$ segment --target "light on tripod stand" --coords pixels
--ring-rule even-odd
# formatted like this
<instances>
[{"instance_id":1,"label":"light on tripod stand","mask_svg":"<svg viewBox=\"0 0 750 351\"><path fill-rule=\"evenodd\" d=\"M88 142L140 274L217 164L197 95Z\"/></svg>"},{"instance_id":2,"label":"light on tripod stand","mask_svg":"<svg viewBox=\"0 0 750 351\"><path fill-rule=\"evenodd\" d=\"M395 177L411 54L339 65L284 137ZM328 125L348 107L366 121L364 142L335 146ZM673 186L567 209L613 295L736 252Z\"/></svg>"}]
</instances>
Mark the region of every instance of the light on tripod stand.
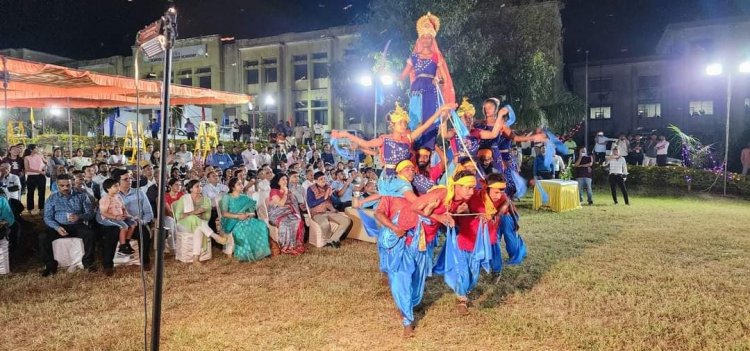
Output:
<instances>
[{"instance_id":1,"label":"light on tripod stand","mask_svg":"<svg viewBox=\"0 0 750 351\"><path fill-rule=\"evenodd\" d=\"M140 48L148 59L152 59L163 54L167 44L167 38L162 34L164 18L162 18L145 27L144 29L138 32L136 43ZM170 8L167 12L174 14L177 12L174 8Z\"/></svg>"}]
</instances>

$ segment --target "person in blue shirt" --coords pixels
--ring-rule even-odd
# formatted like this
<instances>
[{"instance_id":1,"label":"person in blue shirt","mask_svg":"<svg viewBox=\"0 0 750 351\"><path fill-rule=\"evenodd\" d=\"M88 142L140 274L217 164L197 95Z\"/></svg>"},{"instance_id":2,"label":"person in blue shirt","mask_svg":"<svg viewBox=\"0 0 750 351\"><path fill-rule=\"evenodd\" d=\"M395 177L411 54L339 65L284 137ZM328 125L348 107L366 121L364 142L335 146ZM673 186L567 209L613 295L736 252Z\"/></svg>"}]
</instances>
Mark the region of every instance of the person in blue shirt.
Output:
<instances>
[{"instance_id":1,"label":"person in blue shirt","mask_svg":"<svg viewBox=\"0 0 750 351\"><path fill-rule=\"evenodd\" d=\"M334 174L334 180L331 184L335 195L339 200L336 209L339 211L343 212L345 208L352 206L352 200L353 184L352 186L353 177L347 178L343 170L336 170Z\"/></svg>"},{"instance_id":2,"label":"person in blue shirt","mask_svg":"<svg viewBox=\"0 0 750 351\"><path fill-rule=\"evenodd\" d=\"M552 175L553 165L550 163L548 163L545 157L545 152L554 152L554 150L545 151L545 147L543 146L537 148L535 157L533 165L533 175L535 179L552 179Z\"/></svg>"},{"instance_id":3,"label":"person in blue shirt","mask_svg":"<svg viewBox=\"0 0 750 351\"><path fill-rule=\"evenodd\" d=\"M136 227L134 238L139 241L140 260L144 270L149 271L151 268L149 252L151 252L151 233L148 227L154 218L154 212L145 194L137 188L132 187L133 176L129 170L116 169L112 173L112 179L118 180L119 194L123 201L125 209L131 214L136 217L138 227ZM114 266L113 261L119 238L119 228L115 226L102 226L103 256L103 268L105 275L110 276L114 274ZM141 232L144 237L141 239Z\"/></svg>"},{"instance_id":4,"label":"person in blue shirt","mask_svg":"<svg viewBox=\"0 0 750 351\"><path fill-rule=\"evenodd\" d=\"M217 152L209 159L207 163L212 166L220 168L222 172L227 169L233 167L234 163L230 155L225 153L224 144L218 144L217 148Z\"/></svg>"},{"instance_id":5,"label":"person in blue shirt","mask_svg":"<svg viewBox=\"0 0 750 351\"><path fill-rule=\"evenodd\" d=\"M160 124L155 117L154 117L149 125L149 129L151 130L152 137L153 139L157 139L160 128Z\"/></svg>"},{"instance_id":6,"label":"person in blue shirt","mask_svg":"<svg viewBox=\"0 0 750 351\"><path fill-rule=\"evenodd\" d=\"M94 207L89 197L84 193L74 190L72 177L66 174L62 174L57 177L58 192L52 194L47 198L44 208L44 221L48 229L39 233L39 252L40 258L45 267L41 274L45 277L56 273L58 265L54 258L52 247L52 241L67 237L77 237L83 239L84 247L84 255L82 261L84 268L91 272L97 271L94 263L95 241L95 234L84 221L91 221L94 217Z\"/></svg>"}]
</instances>

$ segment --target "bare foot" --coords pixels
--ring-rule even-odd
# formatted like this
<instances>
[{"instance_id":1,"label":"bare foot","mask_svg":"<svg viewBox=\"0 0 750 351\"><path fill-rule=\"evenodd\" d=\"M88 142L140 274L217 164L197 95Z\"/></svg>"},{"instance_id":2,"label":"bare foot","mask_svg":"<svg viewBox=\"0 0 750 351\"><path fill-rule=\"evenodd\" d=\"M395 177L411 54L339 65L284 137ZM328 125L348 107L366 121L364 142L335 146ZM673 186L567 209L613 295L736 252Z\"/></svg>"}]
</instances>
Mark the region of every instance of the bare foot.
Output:
<instances>
[{"instance_id":1,"label":"bare foot","mask_svg":"<svg viewBox=\"0 0 750 351\"><path fill-rule=\"evenodd\" d=\"M456 307L457 314L461 316L464 316L469 314L468 305L468 301L460 300L458 300Z\"/></svg>"},{"instance_id":2,"label":"bare foot","mask_svg":"<svg viewBox=\"0 0 750 351\"><path fill-rule=\"evenodd\" d=\"M411 325L407 326L404 327L402 338L411 338L415 336L414 327Z\"/></svg>"}]
</instances>

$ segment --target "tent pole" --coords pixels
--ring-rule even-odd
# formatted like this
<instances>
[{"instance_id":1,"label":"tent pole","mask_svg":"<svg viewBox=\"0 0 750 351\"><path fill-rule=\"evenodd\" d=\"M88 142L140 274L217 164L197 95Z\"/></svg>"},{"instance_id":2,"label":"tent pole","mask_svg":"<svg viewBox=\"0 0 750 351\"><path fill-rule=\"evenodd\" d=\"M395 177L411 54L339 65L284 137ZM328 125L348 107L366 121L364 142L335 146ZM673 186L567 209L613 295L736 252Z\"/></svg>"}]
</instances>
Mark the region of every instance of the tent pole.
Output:
<instances>
[{"instance_id":1,"label":"tent pole","mask_svg":"<svg viewBox=\"0 0 750 351\"><path fill-rule=\"evenodd\" d=\"M72 149L72 137L73 139L72 124L71 114L70 103L70 98L67 98L68 105L67 109L68 127L68 133L69 131L68 138L68 146L71 158L73 154Z\"/></svg>"}]
</instances>

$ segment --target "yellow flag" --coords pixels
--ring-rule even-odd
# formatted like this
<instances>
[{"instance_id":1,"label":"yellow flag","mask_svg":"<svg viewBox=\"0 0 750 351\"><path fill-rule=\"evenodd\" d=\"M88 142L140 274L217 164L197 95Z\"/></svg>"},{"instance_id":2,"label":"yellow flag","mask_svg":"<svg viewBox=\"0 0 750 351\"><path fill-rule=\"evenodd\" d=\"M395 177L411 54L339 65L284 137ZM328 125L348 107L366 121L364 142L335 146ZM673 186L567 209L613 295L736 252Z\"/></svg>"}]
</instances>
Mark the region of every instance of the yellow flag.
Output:
<instances>
[{"instance_id":1,"label":"yellow flag","mask_svg":"<svg viewBox=\"0 0 750 351\"><path fill-rule=\"evenodd\" d=\"M34 111L32 107L30 110L30 121L33 126L35 124Z\"/></svg>"}]
</instances>

